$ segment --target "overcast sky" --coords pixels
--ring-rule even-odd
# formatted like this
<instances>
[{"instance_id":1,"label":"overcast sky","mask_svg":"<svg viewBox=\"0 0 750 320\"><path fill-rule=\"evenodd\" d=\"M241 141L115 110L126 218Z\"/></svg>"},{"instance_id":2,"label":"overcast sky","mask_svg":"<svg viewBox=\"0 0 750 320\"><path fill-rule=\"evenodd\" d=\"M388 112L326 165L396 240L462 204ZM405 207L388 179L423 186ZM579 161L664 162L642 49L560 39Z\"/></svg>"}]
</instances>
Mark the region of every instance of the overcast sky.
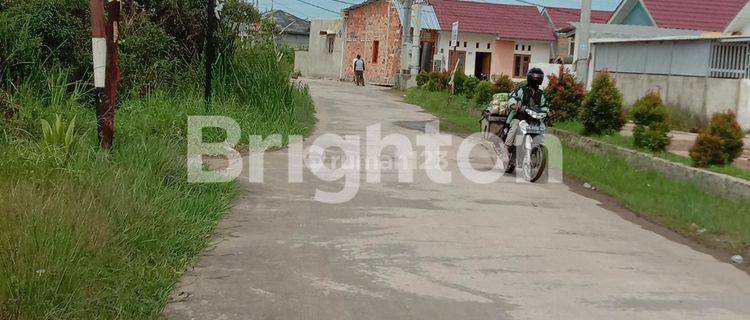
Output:
<instances>
[{"instance_id":1,"label":"overcast sky","mask_svg":"<svg viewBox=\"0 0 750 320\"><path fill-rule=\"evenodd\" d=\"M338 12L342 9L350 5L345 3L360 3L364 0L263 0L259 0L262 11L271 8L271 2L273 2L273 8L283 10L305 19L320 18L332 18L338 16ZM527 1L546 6L580 8L581 0L527 0ZM613 11L617 6L621 0L593 0L594 9ZM487 2L517 4L522 4L514 0L474 0L478 2ZM326 8L331 11L324 10L320 8ZM318 8L314 6L322 7Z\"/></svg>"}]
</instances>

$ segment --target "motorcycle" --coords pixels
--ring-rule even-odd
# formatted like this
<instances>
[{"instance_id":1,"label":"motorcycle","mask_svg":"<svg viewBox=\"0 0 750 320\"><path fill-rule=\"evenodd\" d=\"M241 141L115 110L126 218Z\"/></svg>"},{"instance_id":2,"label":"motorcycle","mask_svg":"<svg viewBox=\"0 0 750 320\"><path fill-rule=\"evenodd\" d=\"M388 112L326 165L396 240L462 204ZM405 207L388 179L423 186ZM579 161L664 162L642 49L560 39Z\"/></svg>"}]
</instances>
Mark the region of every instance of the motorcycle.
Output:
<instances>
[{"instance_id":1,"label":"motorcycle","mask_svg":"<svg viewBox=\"0 0 750 320\"><path fill-rule=\"evenodd\" d=\"M507 158L504 154L505 150L504 146L510 127L507 123L507 117L499 114L493 114L489 108L483 112L480 124L484 138L492 143L493 148L506 169L506 173L511 174L515 172L516 168L520 167L523 178L530 182L536 182L541 179L547 167L547 150L544 144L544 137L549 110L547 107L535 108L524 107L519 109L516 116L520 121L515 145L507 148L508 153Z\"/></svg>"}]
</instances>

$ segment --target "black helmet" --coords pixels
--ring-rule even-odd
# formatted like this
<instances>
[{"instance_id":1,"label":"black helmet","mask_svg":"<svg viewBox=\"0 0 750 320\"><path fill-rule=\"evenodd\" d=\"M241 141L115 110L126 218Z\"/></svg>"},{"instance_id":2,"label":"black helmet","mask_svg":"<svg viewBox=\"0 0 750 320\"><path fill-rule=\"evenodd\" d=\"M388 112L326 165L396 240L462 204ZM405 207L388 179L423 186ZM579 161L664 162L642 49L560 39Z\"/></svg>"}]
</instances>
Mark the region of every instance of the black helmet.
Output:
<instances>
[{"instance_id":1,"label":"black helmet","mask_svg":"<svg viewBox=\"0 0 750 320\"><path fill-rule=\"evenodd\" d=\"M528 71L527 78L527 82L529 86L534 87L540 87L544 80L544 72L539 68L533 68Z\"/></svg>"}]
</instances>

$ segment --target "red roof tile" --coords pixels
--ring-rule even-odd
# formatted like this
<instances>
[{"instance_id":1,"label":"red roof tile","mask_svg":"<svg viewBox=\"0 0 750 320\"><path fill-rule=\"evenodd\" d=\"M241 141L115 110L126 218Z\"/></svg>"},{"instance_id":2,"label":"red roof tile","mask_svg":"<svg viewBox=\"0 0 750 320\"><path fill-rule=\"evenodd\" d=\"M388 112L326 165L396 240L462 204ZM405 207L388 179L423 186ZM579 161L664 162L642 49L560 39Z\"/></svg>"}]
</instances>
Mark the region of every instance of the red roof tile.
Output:
<instances>
[{"instance_id":1,"label":"red roof tile","mask_svg":"<svg viewBox=\"0 0 750 320\"><path fill-rule=\"evenodd\" d=\"M451 0L430 0L429 3L433 6L442 30L450 30L453 22L459 21L459 32L493 34L506 39L555 41L552 30L536 7L532 6L498 4Z\"/></svg>"},{"instance_id":2,"label":"red roof tile","mask_svg":"<svg viewBox=\"0 0 750 320\"><path fill-rule=\"evenodd\" d=\"M748 0L643 0L644 4L654 19L658 27L667 28L673 28L706 31L712 31L723 32L739 12L748 2Z\"/></svg>"},{"instance_id":3,"label":"red roof tile","mask_svg":"<svg viewBox=\"0 0 750 320\"><path fill-rule=\"evenodd\" d=\"M570 22L580 22L581 9L548 7L545 10L552 20L556 30L564 29L571 27ZM599 23L603 24L608 22L608 21L613 12L607 11L592 10L591 19L592 23Z\"/></svg>"}]
</instances>

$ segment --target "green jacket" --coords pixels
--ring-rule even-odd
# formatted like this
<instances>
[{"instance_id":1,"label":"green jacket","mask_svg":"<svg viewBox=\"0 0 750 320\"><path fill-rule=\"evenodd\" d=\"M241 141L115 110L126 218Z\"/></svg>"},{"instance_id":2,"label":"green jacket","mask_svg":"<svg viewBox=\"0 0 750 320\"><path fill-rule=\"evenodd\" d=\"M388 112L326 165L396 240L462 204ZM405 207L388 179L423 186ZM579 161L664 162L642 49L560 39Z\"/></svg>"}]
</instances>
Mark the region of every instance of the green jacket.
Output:
<instances>
[{"instance_id":1,"label":"green jacket","mask_svg":"<svg viewBox=\"0 0 750 320\"><path fill-rule=\"evenodd\" d=\"M527 87L523 87L518 89L517 89L512 93L510 98L508 102L509 106L520 104L523 106L525 101L528 105L528 100L524 96L524 92ZM540 101L540 106L547 106L546 96L541 88L539 94L541 94ZM518 112L512 109L507 119L507 123L510 124L515 117Z\"/></svg>"}]
</instances>

